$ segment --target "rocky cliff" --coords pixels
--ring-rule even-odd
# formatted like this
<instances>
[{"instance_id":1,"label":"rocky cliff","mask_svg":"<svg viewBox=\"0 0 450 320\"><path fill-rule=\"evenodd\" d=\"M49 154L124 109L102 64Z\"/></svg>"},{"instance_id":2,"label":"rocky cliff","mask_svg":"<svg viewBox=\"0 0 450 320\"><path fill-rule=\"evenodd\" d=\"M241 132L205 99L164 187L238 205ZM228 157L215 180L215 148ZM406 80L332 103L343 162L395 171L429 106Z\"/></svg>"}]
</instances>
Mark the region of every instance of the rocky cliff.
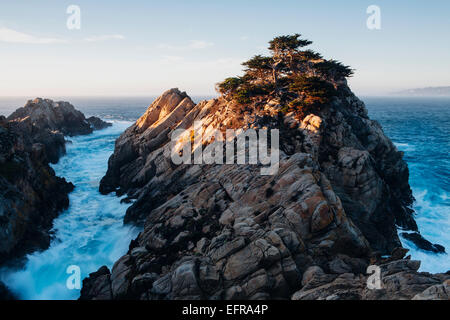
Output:
<instances>
[{"instance_id":1,"label":"rocky cliff","mask_svg":"<svg viewBox=\"0 0 450 320\"><path fill-rule=\"evenodd\" d=\"M143 225L143 231L130 245L128 252L115 263L111 271L104 267L84 280L80 299L405 299L430 297L434 294L448 297L448 274L432 275L417 272L420 262L407 258L397 234L397 227L412 231L425 244L414 220L408 168L402 156L376 121L369 119L364 103L353 94L344 79L352 74L352 70L338 62L324 59L317 53L298 49L310 43L295 35L278 37L270 42L271 57L256 56L242 65L247 67L244 76L227 79L218 85L219 98L195 104L186 93L172 88L154 101L140 118L117 139L114 153L109 160L107 172L100 185L101 193L127 194L132 203L126 213L125 222ZM261 175L262 164L237 164L238 152L231 153L234 160L227 164L175 164L170 157L175 145L171 142L179 128L187 132L178 143L193 144L192 150L207 150L216 140L216 135L197 142L196 136L219 130L225 137L226 129L279 129L279 169L272 175ZM366 272L368 264L377 264L382 270L383 290L366 291ZM430 251L442 252L445 248L428 243ZM382 259L381 255L391 255L390 259ZM245 151L251 150L248 142Z\"/></svg>"},{"instance_id":2,"label":"rocky cliff","mask_svg":"<svg viewBox=\"0 0 450 320\"><path fill-rule=\"evenodd\" d=\"M37 130L36 136L33 132L37 129L28 121L10 121L2 120L0 124L0 220L0 262L4 262L14 257L18 257L29 251L43 248L49 245L50 237L48 233L53 221L57 214L69 205L68 193L73 189L73 185L56 176L52 168L47 164L51 161L55 163L65 149L64 137L61 133Z\"/></svg>"},{"instance_id":3,"label":"rocky cliff","mask_svg":"<svg viewBox=\"0 0 450 320\"><path fill-rule=\"evenodd\" d=\"M378 123L369 119L363 103L344 87L333 101L317 115L310 115L301 120L292 113L280 115L280 102L272 100L249 107L221 98L195 103L184 93L176 89L168 90L150 106L144 115L117 140L115 151L109 161L109 168L99 187L102 192L126 193L135 200L126 213L125 221L144 225L144 231L131 243L129 252L116 262L111 272L105 268L85 280L81 298L140 298L144 299L215 298L227 299L242 298L327 298L344 282L350 289L334 293L336 298L412 298L432 285L441 285L448 275L430 276L417 274L419 263L401 259L396 262L386 281L407 282L408 275L417 275L418 279L406 284L400 294L391 288L375 297L370 291L365 291L365 270L371 261L381 263L380 254L388 254L401 245L397 235L396 224L417 231L410 206L413 199L408 182L408 169L401 154L384 134ZM261 176L259 165L174 165L170 158L170 134L177 128L193 129L194 121L202 119L204 133L212 128L280 128L280 168L275 176ZM421 281L422 285L414 286L414 281ZM312 285L310 278L318 277Z\"/></svg>"},{"instance_id":4,"label":"rocky cliff","mask_svg":"<svg viewBox=\"0 0 450 320\"><path fill-rule=\"evenodd\" d=\"M47 129L51 131L58 131L67 136L71 136L89 134L96 130L112 125L96 117L91 117L86 119L83 113L75 109L74 106L67 102L61 101L56 102L49 99L36 98L36 99L28 101L24 107L18 109L7 118L7 120L22 120L26 119L32 123L37 130Z\"/></svg>"},{"instance_id":5,"label":"rocky cliff","mask_svg":"<svg viewBox=\"0 0 450 320\"><path fill-rule=\"evenodd\" d=\"M45 248L49 245L50 239L48 232L51 228L53 219L69 205L68 194L75 187L63 178L57 177L48 163L56 163L65 152L65 142L64 135L89 134L93 129L90 123L86 120L84 115L67 102L55 102L38 98L32 101L28 101L24 108L20 108L7 118L0 118L0 264L34 250ZM101 120L94 117L95 125L107 125Z\"/></svg>"}]
</instances>

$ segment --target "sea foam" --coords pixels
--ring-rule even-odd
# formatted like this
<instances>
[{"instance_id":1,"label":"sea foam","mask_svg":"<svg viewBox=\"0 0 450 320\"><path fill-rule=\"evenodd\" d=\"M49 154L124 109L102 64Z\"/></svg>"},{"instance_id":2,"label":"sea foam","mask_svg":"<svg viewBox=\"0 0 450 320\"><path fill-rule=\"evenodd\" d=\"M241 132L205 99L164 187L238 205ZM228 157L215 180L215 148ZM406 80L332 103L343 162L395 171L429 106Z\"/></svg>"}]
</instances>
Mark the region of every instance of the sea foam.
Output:
<instances>
[{"instance_id":1,"label":"sea foam","mask_svg":"<svg viewBox=\"0 0 450 320\"><path fill-rule=\"evenodd\" d=\"M66 282L70 275L65 272L70 265L80 266L82 279L103 265L111 268L114 262L127 251L130 241L136 237L139 230L131 226L123 225L123 218L128 205L119 203L121 199L112 194L108 195L101 195L98 191L99 181L106 171L109 156L113 153L115 139L132 123L115 121L112 127L95 132L89 135L70 138L71 142L66 144L67 152L53 168L58 176L62 176L75 185L75 190L69 195L70 201L70 207L58 217L54 221L53 231L55 236L48 249L28 255L26 264L22 270L2 270L0 280L6 283L9 288L22 299L75 299L79 297L79 289L67 289Z\"/></svg>"}]
</instances>

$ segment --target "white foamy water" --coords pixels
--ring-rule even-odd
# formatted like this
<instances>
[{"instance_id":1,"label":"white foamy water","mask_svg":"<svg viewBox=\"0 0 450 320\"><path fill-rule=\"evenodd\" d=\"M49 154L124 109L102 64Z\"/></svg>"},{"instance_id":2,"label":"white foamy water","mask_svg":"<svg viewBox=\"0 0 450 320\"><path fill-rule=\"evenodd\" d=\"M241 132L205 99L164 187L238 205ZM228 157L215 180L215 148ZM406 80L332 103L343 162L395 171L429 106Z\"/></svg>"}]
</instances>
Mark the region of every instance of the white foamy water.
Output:
<instances>
[{"instance_id":1,"label":"white foamy water","mask_svg":"<svg viewBox=\"0 0 450 320\"><path fill-rule=\"evenodd\" d=\"M415 214L415 218L420 232L424 238L433 243L439 244L445 247L447 253L442 254L438 254L418 249L411 241L407 240L400 236L403 246L408 249L412 259L421 261L421 265L419 271L434 273L442 273L450 270L450 230L450 198L447 192L440 187L438 179L442 177L432 175L432 170L417 165L417 163L421 164L426 161L420 157L413 158L414 154L417 150L416 146L406 143L395 143L398 149L405 152L409 159L410 177L410 182L415 200L413 207ZM421 172L426 169L428 172ZM399 229L399 233L403 232Z\"/></svg>"},{"instance_id":2,"label":"white foamy water","mask_svg":"<svg viewBox=\"0 0 450 320\"><path fill-rule=\"evenodd\" d=\"M407 143L402 143L394 142L394 145L400 150L406 152L415 151L415 147L414 146Z\"/></svg>"},{"instance_id":3,"label":"white foamy water","mask_svg":"<svg viewBox=\"0 0 450 320\"><path fill-rule=\"evenodd\" d=\"M442 245L446 248L446 254L436 254L420 250L411 242L401 237L400 238L404 247L409 249L412 259L421 261L420 271L435 273L446 272L450 270L450 256L448 253L450 249L450 224L449 207L438 202L432 201L427 190L418 190L413 188L413 193L416 200L414 204L414 209L416 213L415 219L417 223L420 232L428 241ZM439 197L448 203L448 195L444 194Z\"/></svg>"},{"instance_id":4,"label":"white foamy water","mask_svg":"<svg viewBox=\"0 0 450 320\"><path fill-rule=\"evenodd\" d=\"M66 282L70 274L66 273L67 267L71 265L80 266L82 279L101 266L106 264L110 269L114 262L125 253L131 240L137 236L138 230L132 227L123 225L123 218L128 205L120 203L120 199L113 194L107 195L101 195L98 191L99 182L107 169L107 162L114 149L115 139L132 123L128 122L114 122L113 126L103 130L97 131L90 135L71 138L72 143L67 144L67 155L61 158L58 164L53 166L57 175L63 177L75 185L75 190L69 195L70 201L70 207L54 220L54 227L55 237L50 246L47 250L28 255L26 264L22 270L3 270L0 275L0 280L6 283L14 293L22 299L75 299L79 297L79 290L66 288Z\"/></svg>"}]
</instances>

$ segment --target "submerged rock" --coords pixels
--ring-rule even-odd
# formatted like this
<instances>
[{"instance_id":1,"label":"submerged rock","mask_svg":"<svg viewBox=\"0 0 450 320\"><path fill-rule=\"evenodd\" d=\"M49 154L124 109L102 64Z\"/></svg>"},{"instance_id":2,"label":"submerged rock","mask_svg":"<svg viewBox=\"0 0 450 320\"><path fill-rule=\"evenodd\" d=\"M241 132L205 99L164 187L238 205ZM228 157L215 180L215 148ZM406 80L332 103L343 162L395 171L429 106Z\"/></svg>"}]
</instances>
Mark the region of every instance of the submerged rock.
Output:
<instances>
[{"instance_id":1,"label":"submerged rock","mask_svg":"<svg viewBox=\"0 0 450 320\"><path fill-rule=\"evenodd\" d=\"M86 119L89 124L90 124L92 129L95 130L99 130L104 129L108 127L112 126L112 123L106 122L97 117L93 116L90 117Z\"/></svg>"},{"instance_id":2,"label":"submerged rock","mask_svg":"<svg viewBox=\"0 0 450 320\"><path fill-rule=\"evenodd\" d=\"M445 253L445 248L442 246L438 244L433 244L429 241L424 238L421 234L417 232L413 232L409 233L404 232L400 234L406 239L414 243L419 249L426 251L430 251L436 253Z\"/></svg>"}]
</instances>

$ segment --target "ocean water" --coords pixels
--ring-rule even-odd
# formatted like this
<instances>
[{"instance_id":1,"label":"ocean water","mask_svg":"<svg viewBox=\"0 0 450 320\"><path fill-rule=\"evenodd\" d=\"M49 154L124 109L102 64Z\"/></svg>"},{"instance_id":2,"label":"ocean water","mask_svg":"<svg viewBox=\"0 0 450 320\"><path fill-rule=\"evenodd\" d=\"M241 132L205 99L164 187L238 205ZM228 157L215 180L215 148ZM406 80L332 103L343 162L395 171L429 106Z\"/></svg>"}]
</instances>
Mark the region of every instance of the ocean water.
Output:
<instances>
[{"instance_id":1,"label":"ocean water","mask_svg":"<svg viewBox=\"0 0 450 320\"><path fill-rule=\"evenodd\" d=\"M108 98L94 97L48 97L55 101L68 101L75 106L75 108L83 112L87 117L92 116L97 116L107 121L110 120L114 120L135 121L145 112L148 107L157 97L155 96L150 96L146 97L112 97ZM0 97L0 115L8 116L18 108L24 106L27 101L36 98L34 97ZM192 99L196 104L202 100L213 98L206 96L191 96Z\"/></svg>"},{"instance_id":2,"label":"ocean water","mask_svg":"<svg viewBox=\"0 0 450 320\"><path fill-rule=\"evenodd\" d=\"M87 97L48 97L55 101L67 101L74 105L76 109L82 111L86 117L93 116L97 116L107 121L110 120L115 120L134 121L142 115L150 104L156 97L151 96L147 97L115 97L109 98ZM23 107L28 100L32 100L36 97L0 97L0 115L8 116L18 108Z\"/></svg>"},{"instance_id":3,"label":"ocean water","mask_svg":"<svg viewBox=\"0 0 450 320\"><path fill-rule=\"evenodd\" d=\"M71 138L71 143L67 144L67 154L53 167L57 175L64 177L75 185L75 190L69 195L70 203L69 208L54 220L54 239L47 250L28 255L26 264L22 270L1 270L0 275L0 280L7 284L13 292L22 299L78 299L80 290L67 288L66 283L73 272L67 273L69 265L79 267L82 279L102 265L106 265L111 268L114 262L127 251L130 241L136 237L139 230L127 225L123 226L123 218L128 205L119 203L121 199L112 194L108 195L101 195L98 191L99 181L106 172L108 159L114 149L115 139L132 123L124 121L114 121L113 126L103 130L97 131L90 135Z\"/></svg>"},{"instance_id":4,"label":"ocean water","mask_svg":"<svg viewBox=\"0 0 450 320\"><path fill-rule=\"evenodd\" d=\"M410 242L401 238L403 245L408 248L413 259L422 260L420 271L434 272L445 272L450 270L450 98L426 98L422 97L406 98L363 98L369 111L369 116L381 123L384 131L404 154L404 158L408 164L410 172L410 183L415 200L413 207L415 211L415 217L421 234L431 242L443 245L446 249L447 254L435 254L419 250Z\"/></svg>"},{"instance_id":5,"label":"ocean water","mask_svg":"<svg viewBox=\"0 0 450 320\"><path fill-rule=\"evenodd\" d=\"M110 267L122 255L127 251L130 240L136 237L139 230L132 227L123 225L123 217L128 206L120 203L120 199L112 195L101 195L98 191L98 184L107 169L107 161L114 148L114 141L132 122L141 116L155 97L141 98L69 98L63 99L71 102L88 116L94 115L113 122L113 127L95 132L91 135L71 138L72 143L67 145L67 155L61 158L58 164L53 166L57 174L72 182L77 187L70 195L70 208L53 221L55 237L48 250L31 254L22 270L0 270L0 280L5 282L21 299L77 299L80 291L67 289L66 282L68 278L67 267L74 265L80 267L82 279L103 265ZM415 199L414 208L416 212L416 220L423 235L432 242L442 244L450 253L450 155L450 99L436 98L364 98L370 117L381 122L385 132L404 153L410 169L410 181ZM444 272L450 269L450 260L447 254L438 255L417 250L413 244L403 239L403 245L409 249L413 259L422 260L421 271L436 272ZM7 115L26 102L26 98L1 98L0 103L0 114ZM208 97L197 97L192 100L197 102Z\"/></svg>"}]
</instances>

